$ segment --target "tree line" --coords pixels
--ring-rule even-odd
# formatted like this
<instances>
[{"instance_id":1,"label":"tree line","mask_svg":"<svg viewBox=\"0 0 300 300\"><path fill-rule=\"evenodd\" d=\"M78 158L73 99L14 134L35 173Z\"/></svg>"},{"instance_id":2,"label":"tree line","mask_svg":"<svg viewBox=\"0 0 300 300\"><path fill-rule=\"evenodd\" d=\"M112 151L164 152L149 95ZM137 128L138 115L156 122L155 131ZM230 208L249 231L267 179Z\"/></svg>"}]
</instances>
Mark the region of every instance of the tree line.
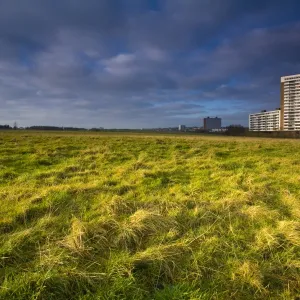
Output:
<instances>
[{"instance_id":1,"label":"tree line","mask_svg":"<svg viewBox=\"0 0 300 300\"><path fill-rule=\"evenodd\" d=\"M83 131L88 129L83 128L71 127L67 127L49 126L33 126L18 128L16 124L15 123L13 127L12 127L9 125L0 125L0 130L10 130L17 129L34 130L59 131Z\"/></svg>"}]
</instances>

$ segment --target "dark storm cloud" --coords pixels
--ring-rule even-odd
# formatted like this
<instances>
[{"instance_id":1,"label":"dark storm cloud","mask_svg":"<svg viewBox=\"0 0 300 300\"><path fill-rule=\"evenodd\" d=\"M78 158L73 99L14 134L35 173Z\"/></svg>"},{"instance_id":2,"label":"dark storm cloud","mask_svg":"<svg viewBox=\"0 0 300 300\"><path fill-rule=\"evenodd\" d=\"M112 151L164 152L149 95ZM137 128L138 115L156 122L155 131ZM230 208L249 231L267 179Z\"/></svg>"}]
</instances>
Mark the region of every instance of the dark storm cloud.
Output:
<instances>
[{"instance_id":1,"label":"dark storm cloud","mask_svg":"<svg viewBox=\"0 0 300 300\"><path fill-rule=\"evenodd\" d=\"M222 42L213 50L198 51L191 60L190 74L195 73L195 76L190 76L188 80L193 88L200 85L198 84L218 83L231 80L233 78L238 76L240 80L245 78L251 82L267 84L261 80L265 80L278 85L279 77L297 71L300 60L299 54L300 48L300 23L294 23L284 26L280 26L272 28L256 29L251 30L242 36L231 40Z\"/></svg>"},{"instance_id":2,"label":"dark storm cloud","mask_svg":"<svg viewBox=\"0 0 300 300\"><path fill-rule=\"evenodd\" d=\"M300 26L295 17L296 1L290 0L283 3L276 0L260 1L216 0L163 0L159 1L93 0L84 1L76 0L1 0L0 5L0 89L1 123L17 121L23 125L36 124L54 124L80 126L132 127L170 126L184 121L187 125L199 124L202 117L209 113L223 115L226 123L237 121L247 125L247 113L260 108L263 102L268 109L279 105L279 77L286 74L299 73L300 65Z\"/></svg>"}]
</instances>

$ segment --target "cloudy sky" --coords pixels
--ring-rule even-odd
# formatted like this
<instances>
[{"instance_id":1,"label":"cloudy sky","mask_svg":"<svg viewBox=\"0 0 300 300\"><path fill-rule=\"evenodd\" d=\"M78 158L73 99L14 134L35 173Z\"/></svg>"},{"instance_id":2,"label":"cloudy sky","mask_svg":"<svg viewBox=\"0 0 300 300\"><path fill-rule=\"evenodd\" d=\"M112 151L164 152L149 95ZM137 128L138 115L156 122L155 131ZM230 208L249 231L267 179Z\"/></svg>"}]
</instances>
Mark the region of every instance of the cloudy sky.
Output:
<instances>
[{"instance_id":1,"label":"cloudy sky","mask_svg":"<svg viewBox=\"0 0 300 300\"><path fill-rule=\"evenodd\" d=\"M250 1L230 0L0 0L0 124L12 124L16 120L19 126L44 125L119 128L131 128L188 125L202 125L202 118L206 116L221 116L224 125L237 124L247 125L248 114L263 109L273 109L279 106L279 90L280 76L300 73L300 0L254 0Z\"/></svg>"}]
</instances>

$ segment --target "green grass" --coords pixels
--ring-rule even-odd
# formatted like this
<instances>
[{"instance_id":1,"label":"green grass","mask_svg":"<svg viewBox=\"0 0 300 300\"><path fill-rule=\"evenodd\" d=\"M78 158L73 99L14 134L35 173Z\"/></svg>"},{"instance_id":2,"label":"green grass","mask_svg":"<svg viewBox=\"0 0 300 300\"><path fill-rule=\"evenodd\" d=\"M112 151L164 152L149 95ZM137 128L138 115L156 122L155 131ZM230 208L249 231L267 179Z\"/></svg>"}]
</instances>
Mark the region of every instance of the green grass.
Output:
<instances>
[{"instance_id":1,"label":"green grass","mask_svg":"<svg viewBox=\"0 0 300 300\"><path fill-rule=\"evenodd\" d=\"M0 133L0 299L250 299L300 299L300 141L220 137L111 134L39 133L18 132Z\"/></svg>"}]
</instances>

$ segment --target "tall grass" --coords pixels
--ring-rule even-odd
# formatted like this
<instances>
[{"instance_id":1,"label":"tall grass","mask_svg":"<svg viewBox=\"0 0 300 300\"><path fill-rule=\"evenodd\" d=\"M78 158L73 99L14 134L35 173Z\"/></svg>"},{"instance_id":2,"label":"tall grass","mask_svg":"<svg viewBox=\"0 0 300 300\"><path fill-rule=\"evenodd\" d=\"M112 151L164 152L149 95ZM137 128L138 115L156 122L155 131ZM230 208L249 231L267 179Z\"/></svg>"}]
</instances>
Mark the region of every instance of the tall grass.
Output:
<instances>
[{"instance_id":1,"label":"tall grass","mask_svg":"<svg viewBox=\"0 0 300 300\"><path fill-rule=\"evenodd\" d=\"M122 135L13 132L0 134L0 299L249 299L298 299L300 295L300 187L300 142L293 140L271 140L243 138L214 138L199 136Z\"/></svg>"}]
</instances>

